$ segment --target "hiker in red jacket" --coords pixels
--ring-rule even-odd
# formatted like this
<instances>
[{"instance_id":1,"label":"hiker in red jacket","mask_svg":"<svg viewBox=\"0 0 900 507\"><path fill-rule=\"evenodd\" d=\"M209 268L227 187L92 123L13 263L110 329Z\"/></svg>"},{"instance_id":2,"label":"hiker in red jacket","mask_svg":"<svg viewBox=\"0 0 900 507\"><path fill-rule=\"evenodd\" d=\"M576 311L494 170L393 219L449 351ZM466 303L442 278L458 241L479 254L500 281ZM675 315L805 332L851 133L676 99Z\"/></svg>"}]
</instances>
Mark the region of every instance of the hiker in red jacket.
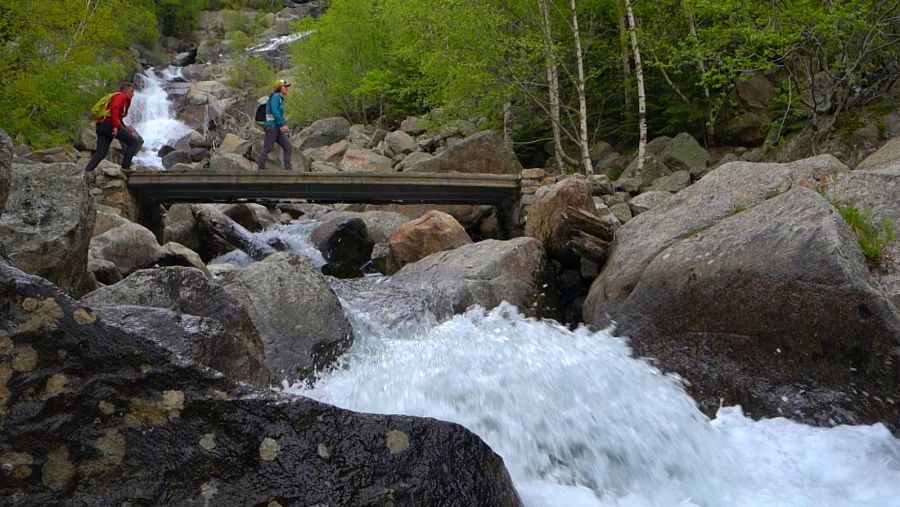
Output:
<instances>
[{"instance_id":1,"label":"hiker in red jacket","mask_svg":"<svg viewBox=\"0 0 900 507\"><path fill-rule=\"evenodd\" d=\"M112 94L107 107L109 115L96 120L97 148L84 170L88 172L93 171L96 167L107 155L113 139L118 139L124 147L123 158L121 166L124 169L129 169L133 158L143 144L143 140L133 128L125 125L123 121L128 112L135 89L134 83L126 82L121 84L118 92Z\"/></svg>"}]
</instances>

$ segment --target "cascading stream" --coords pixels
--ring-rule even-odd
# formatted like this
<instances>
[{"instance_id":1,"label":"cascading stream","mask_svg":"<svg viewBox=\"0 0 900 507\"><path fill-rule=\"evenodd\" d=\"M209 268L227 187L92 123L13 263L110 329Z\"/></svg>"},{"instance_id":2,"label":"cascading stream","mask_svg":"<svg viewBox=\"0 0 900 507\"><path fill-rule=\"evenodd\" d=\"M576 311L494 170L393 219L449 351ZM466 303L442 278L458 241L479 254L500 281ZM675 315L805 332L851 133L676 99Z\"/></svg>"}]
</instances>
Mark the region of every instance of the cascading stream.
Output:
<instances>
[{"instance_id":1,"label":"cascading stream","mask_svg":"<svg viewBox=\"0 0 900 507\"><path fill-rule=\"evenodd\" d=\"M882 425L830 428L816 428L780 419L753 421L744 417L739 408L722 408L714 421L707 420L676 379L664 375L645 361L634 359L625 341L605 331L571 330L552 322L527 319L507 304L491 311L475 309L439 324L427 314L400 326L393 318L409 313L390 308L391 298L371 299L366 291L336 280L335 287L355 329L357 340L338 368L320 378L313 389L296 384L285 391L357 411L425 416L460 423L482 437L503 459L527 507L646 507L666 506L809 507L830 506L879 507L900 505L900 443ZM313 227L308 224L263 233L284 243L302 244Z\"/></svg>"},{"instance_id":2,"label":"cascading stream","mask_svg":"<svg viewBox=\"0 0 900 507\"><path fill-rule=\"evenodd\" d=\"M163 168L162 161L157 153L164 145L172 143L191 131L190 127L176 119L173 105L169 99L167 93L163 87L163 82L171 82L180 77L180 69L165 68L160 78L152 68L145 73L135 77L137 87L129 113L129 117L126 122L134 126L144 140L143 148L135 157L135 161L140 164L159 169Z\"/></svg>"}]
</instances>

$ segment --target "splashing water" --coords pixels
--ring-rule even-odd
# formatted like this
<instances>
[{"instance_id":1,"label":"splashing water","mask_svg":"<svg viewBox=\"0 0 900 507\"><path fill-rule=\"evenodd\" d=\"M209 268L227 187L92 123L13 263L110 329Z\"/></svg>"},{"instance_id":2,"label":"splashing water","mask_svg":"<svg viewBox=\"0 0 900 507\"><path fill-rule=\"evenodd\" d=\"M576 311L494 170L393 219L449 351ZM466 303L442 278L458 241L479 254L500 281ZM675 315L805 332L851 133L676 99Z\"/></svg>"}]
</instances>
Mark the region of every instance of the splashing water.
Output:
<instances>
[{"instance_id":1,"label":"splashing water","mask_svg":"<svg viewBox=\"0 0 900 507\"><path fill-rule=\"evenodd\" d=\"M310 241L309 236L318 224L313 222L295 221L287 225L276 225L255 234L255 236L280 251L288 251L310 258L317 267L323 266L326 262L322 255ZM254 261L247 254L239 250L234 250L212 260L209 264L233 264L239 266L246 266Z\"/></svg>"},{"instance_id":2,"label":"splashing water","mask_svg":"<svg viewBox=\"0 0 900 507\"><path fill-rule=\"evenodd\" d=\"M527 507L574 506L648 507L653 506L881 506L900 505L900 444L882 425L821 429L777 419L755 422L744 417L739 408L724 408L710 423L677 381L632 356L624 341L605 332L571 331L553 322L526 319L506 304L489 312L477 308L414 335L382 328L371 315L349 308L358 338L341 366L320 379L314 388L293 386L286 391L358 411L426 416L460 423L479 435L503 458Z\"/></svg>"},{"instance_id":3,"label":"splashing water","mask_svg":"<svg viewBox=\"0 0 900 507\"><path fill-rule=\"evenodd\" d=\"M134 157L138 164L163 169L162 161L157 152L162 146L173 142L191 131L190 127L175 118L174 109L163 86L163 80L172 81L181 77L181 69L174 70L167 68L162 71L162 79L151 69L145 74L138 75L136 80L138 88L135 93L129 113L129 117L134 127L144 140L143 149Z\"/></svg>"},{"instance_id":4,"label":"splashing water","mask_svg":"<svg viewBox=\"0 0 900 507\"><path fill-rule=\"evenodd\" d=\"M314 32L313 30L310 30L273 38L262 43L248 47L245 51L252 53L262 53L276 50L283 46L305 38Z\"/></svg>"}]
</instances>

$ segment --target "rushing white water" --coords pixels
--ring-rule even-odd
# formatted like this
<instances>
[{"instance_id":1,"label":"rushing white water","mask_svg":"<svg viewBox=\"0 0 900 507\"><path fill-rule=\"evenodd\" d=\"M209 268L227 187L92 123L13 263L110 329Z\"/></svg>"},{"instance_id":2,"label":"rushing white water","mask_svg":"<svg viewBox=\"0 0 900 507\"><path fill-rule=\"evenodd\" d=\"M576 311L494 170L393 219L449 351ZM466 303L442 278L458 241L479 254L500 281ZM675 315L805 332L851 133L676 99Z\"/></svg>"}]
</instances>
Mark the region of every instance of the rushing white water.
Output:
<instances>
[{"instance_id":1,"label":"rushing white water","mask_svg":"<svg viewBox=\"0 0 900 507\"><path fill-rule=\"evenodd\" d=\"M157 154L159 149L190 132L190 127L175 118L174 108L163 86L163 81L172 81L180 77L181 69L165 68L160 78L151 68L146 74L141 75L136 79L138 88L135 92L129 114L129 120L144 140L143 149L134 157L137 163L156 168L163 169L162 160Z\"/></svg>"},{"instance_id":2,"label":"rushing white water","mask_svg":"<svg viewBox=\"0 0 900 507\"><path fill-rule=\"evenodd\" d=\"M246 51L252 53L262 53L276 50L285 45L306 38L315 31L309 30L301 32L273 38L267 41L247 47Z\"/></svg>"},{"instance_id":3,"label":"rushing white water","mask_svg":"<svg viewBox=\"0 0 900 507\"><path fill-rule=\"evenodd\" d=\"M277 244L280 251L288 251L311 258L314 264L319 267L323 266L326 262L322 255L309 240L309 235L315 228L317 224L313 222L303 221L295 221L287 225L277 225L256 234L257 237L270 244ZM239 266L245 266L253 262L247 254L239 250L234 250L212 260L209 264L233 264Z\"/></svg>"},{"instance_id":4,"label":"rushing white water","mask_svg":"<svg viewBox=\"0 0 900 507\"><path fill-rule=\"evenodd\" d=\"M821 429L776 419L755 422L744 417L738 408L723 408L712 422L702 415L678 382L632 356L624 341L605 332L573 331L551 322L526 319L507 305L489 312L476 308L417 335L401 335L382 329L368 317L351 308L358 333L357 341L342 367L320 379L314 389L295 386L287 391L358 411L426 416L460 423L482 437L504 460L527 507L573 506L816 506L900 506L900 444L882 425Z\"/></svg>"},{"instance_id":5,"label":"rushing white water","mask_svg":"<svg viewBox=\"0 0 900 507\"><path fill-rule=\"evenodd\" d=\"M733 507L900 507L900 443L883 425L816 428L780 418L756 421L746 418L738 407L723 407L712 422L700 412L677 378L664 375L647 362L633 358L626 341L606 331L570 330L553 322L525 318L507 303L491 311L476 308L440 323L425 310L436 302L421 302L422 309L411 312L391 307L410 303L366 288L366 283L335 281L335 287L355 331L356 341L337 367L319 378L314 388L298 384L284 390L357 411L431 417L459 423L476 433L503 458L526 507L668 507L672 506ZM297 221L256 234L263 240L280 243L322 265L324 260L307 239L317 223ZM251 261L241 253L231 253L215 261L245 265ZM398 314L409 322L397 322Z\"/></svg>"}]
</instances>

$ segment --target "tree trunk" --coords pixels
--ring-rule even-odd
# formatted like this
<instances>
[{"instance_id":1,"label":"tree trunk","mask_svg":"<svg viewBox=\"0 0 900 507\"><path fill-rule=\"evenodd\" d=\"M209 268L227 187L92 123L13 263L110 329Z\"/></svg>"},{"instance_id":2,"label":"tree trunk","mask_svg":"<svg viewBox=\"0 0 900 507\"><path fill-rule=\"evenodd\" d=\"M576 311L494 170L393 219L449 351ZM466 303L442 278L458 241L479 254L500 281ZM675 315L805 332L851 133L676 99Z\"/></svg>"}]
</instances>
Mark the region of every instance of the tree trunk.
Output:
<instances>
[{"instance_id":1,"label":"tree trunk","mask_svg":"<svg viewBox=\"0 0 900 507\"><path fill-rule=\"evenodd\" d=\"M683 3L683 7L688 21L689 31L694 41L698 40L696 28L696 21L690 6ZM707 140L707 145L713 144L715 137L715 131L712 112L711 110L707 115L706 125L705 125ZM711 95L708 84L704 83L703 88L704 96L707 102L707 107L710 107L711 103L710 101ZM702 60L698 60L698 67L703 75L706 73L706 65Z\"/></svg>"},{"instance_id":2,"label":"tree trunk","mask_svg":"<svg viewBox=\"0 0 900 507\"><path fill-rule=\"evenodd\" d=\"M631 115L632 107L630 91L631 69L628 45L628 40L629 34L626 28L625 17L624 11L618 18L620 47L621 51L620 55L621 57L623 74L624 104L626 114Z\"/></svg>"},{"instance_id":3,"label":"tree trunk","mask_svg":"<svg viewBox=\"0 0 900 507\"><path fill-rule=\"evenodd\" d=\"M549 105L554 146L554 155L558 171L563 171L563 153L560 130L560 107L558 73L555 51L553 45L552 29L549 8L546 0L538 0L541 17L541 29L544 41L546 66L549 96Z\"/></svg>"},{"instance_id":4,"label":"tree trunk","mask_svg":"<svg viewBox=\"0 0 900 507\"><path fill-rule=\"evenodd\" d=\"M256 237L252 233L210 204L195 204L191 206L192 212L201 225L218 238L234 246L245 253L252 259L258 262L277 252L274 248Z\"/></svg>"},{"instance_id":5,"label":"tree trunk","mask_svg":"<svg viewBox=\"0 0 900 507\"><path fill-rule=\"evenodd\" d=\"M512 108L511 97L508 96L503 105L503 135L504 145L511 150L513 148L512 135Z\"/></svg>"},{"instance_id":6,"label":"tree trunk","mask_svg":"<svg viewBox=\"0 0 900 507\"><path fill-rule=\"evenodd\" d=\"M582 164L586 175L593 174L592 162L590 156L590 141L588 136L587 113L585 82L585 77L582 51L578 21L576 0L571 0L572 18L572 27L576 53L577 74L576 87L579 103L579 141L581 152Z\"/></svg>"},{"instance_id":7,"label":"tree trunk","mask_svg":"<svg viewBox=\"0 0 900 507\"><path fill-rule=\"evenodd\" d=\"M593 236L579 232L576 232L574 236L569 240L568 245L578 255L597 264L599 266L603 266L608 257L609 249L609 243Z\"/></svg>"},{"instance_id":8,"label":"tree trunk","mask_svg":"<svg viewBox=\"0 0 900 507\"><path fill-rule=\"evenodd\" d=\"M608 242L610 242L614 239L615 231L615 227L612 222L604 219L582 209L569 206L562 216L564 221L569 228L580 231Z\"/></svg>"},{"instance_id":9,"label":"tree trunk","mask_svg":"<svg viewBox=\"0 0 900 507\"><path fill-rule=\"evenodd\" d=\"M631 38L631 41L635 64L635 72L637 84L638 94L639 126L640 138L637 159L637 165L635 171L635 176L639 176L642 172L646 150L647 138L646 111L646 98L644 86L644 79L635 21L631 4L631 0L624 0Z\"/></svg>"}]
</instances>

